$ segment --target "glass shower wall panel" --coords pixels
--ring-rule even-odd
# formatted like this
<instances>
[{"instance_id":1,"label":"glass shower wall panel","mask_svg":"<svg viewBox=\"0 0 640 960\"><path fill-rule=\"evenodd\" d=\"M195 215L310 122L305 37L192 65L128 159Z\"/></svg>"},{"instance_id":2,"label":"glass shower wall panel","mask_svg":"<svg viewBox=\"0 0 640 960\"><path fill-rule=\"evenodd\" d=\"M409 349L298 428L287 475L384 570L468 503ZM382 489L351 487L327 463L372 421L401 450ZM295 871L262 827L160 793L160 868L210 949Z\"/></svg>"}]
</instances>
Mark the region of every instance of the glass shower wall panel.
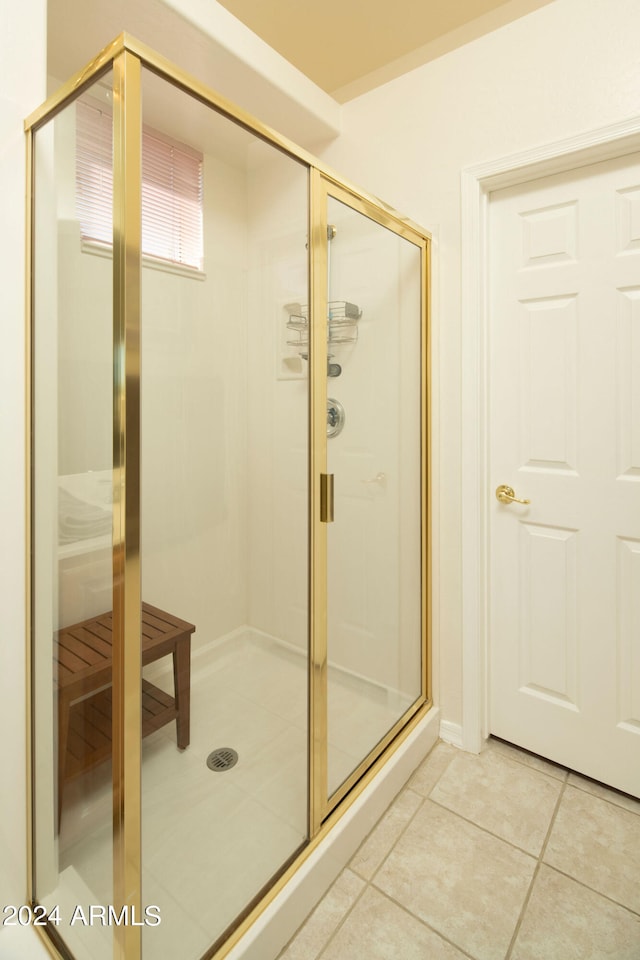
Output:
<instances>
[{"instance_id":1,"label":"glass shower wall panel","mask_svg":"<svg viewBox=\"0 0 640 960\"><path fill-rule=\"evenodd\" d=\"M149 71L143 71L143 249L145 242L145 195L153 191L174 231L182 229L177 211L184 204L200 209L202 249L188 266L143 256L142 281L141 468L141 559L144 632L167 631L166 656L142 665L146 696L177 711L177 719L159 727L142 741L142 904L159 906L163 923L143 928L143 956L196 960L231 927L307 839L308 538L308 364L289 345L288 317L308 301L307 169ZM162 143L190 159L177 182L158 178L154 150ZM201 190L193 186L193 161L200 170Z\"/></svg>"},{"instance_id":2,"label":"glass shower wall panel","mask_svg":"<svg viewBox=\"0 0 640 960\"><path fill-rule=\"evenodd\" d=\"M421 695L421 251L417 246L332 196L328 197L328 280L327 455L328 471L335 476L335 520L328 528L328 789L330 797Z\"/></svg>"},{"instance_id":3,"label":"glass shower wall panel","mask_svg":"<svg viewBox=\"0 0 640 960\"><path fill-rule=\"evenodd\" d=\"M33 311L32 407L33 411L32 502L32 670L35 899L49 910L59 905L59 932L77 954L108 960L113 956L111 927L84 923L91 905L113 903L112 865L111 704L112 516L112 425L113 405L112 260L110 244L93 244L84 240L86 183L109 192L112 176L112 154L89 149L85 134L87 117L111 125L111 74L107 74L34 134Z\"/></svg>"}]
</instances>

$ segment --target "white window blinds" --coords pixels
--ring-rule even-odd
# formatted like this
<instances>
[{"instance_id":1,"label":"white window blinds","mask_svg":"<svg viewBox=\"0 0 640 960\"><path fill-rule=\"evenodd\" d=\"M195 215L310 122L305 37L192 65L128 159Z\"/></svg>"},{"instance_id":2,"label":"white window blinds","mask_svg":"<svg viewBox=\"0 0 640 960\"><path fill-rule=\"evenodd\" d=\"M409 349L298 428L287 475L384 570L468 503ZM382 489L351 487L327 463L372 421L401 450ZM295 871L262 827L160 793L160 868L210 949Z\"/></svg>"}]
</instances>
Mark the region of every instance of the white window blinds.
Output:
<instances>
[{"instance_id":1,"label":"white window blinds","mask_svg":"<svg viewBox=\"0 0 640 960\"><path fill-rule=\"evenodd\" d=\"M202 211L203 190L202 179L202 155L187 146L168 139L154 130L144 127L142 139L142 251L145 256L199 270L203 268ZM77 103L76 146L76 207L83 240L104 244L112 244L112 206L113 200L112 155L112 117L110 112L85 101Z\"/></svg>"},{"instance_id":2,"label":"white window blinds","mask_svg":"<svg viewBox=\"0 0 640 960\"><path fill-rule=\"evenodd\" d=\"M81 236L84 240L112 244L112 196L113 188L112 165L112 115L81 101L76 104L76 211L81 229Z\"/></svg>"}]
</instances>

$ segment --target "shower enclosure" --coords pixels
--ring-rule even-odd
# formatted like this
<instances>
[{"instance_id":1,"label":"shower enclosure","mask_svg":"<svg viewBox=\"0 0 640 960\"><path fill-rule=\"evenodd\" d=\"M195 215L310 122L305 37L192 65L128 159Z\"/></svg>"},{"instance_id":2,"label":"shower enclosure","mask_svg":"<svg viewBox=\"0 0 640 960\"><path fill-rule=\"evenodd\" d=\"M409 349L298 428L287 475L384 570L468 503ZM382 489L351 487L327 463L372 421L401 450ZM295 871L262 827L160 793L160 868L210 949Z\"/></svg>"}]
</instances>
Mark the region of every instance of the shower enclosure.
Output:
<instances>
[{"instance_id":1,"label":"shower enclosure","mask_svg":"<svg viewBox=\"0 0 640 960\"><path fill-rule=\"evenodd\" d=\"M363 786L372 765L381 765L429 708L428 332L429 238L424 231L347 184L308 155L124 34L26 121L30 171L31 508L30 512L31 900L53 955L95 960L223 957Z\"/></svg>"}]
</instances>

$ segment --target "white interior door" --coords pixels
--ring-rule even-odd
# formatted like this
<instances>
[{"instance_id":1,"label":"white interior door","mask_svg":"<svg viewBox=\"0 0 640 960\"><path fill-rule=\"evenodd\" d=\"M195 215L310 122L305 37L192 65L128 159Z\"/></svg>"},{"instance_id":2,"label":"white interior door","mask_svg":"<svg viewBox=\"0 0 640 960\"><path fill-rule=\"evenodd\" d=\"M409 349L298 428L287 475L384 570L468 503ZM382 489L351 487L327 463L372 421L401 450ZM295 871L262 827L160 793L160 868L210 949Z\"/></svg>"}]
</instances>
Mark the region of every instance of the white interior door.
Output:
<instances>
[{"instance_id":1,"label":"white interior door","mask_svg":"<svg viewBox=\"0 0 640 960\"><path fill-rule=\"evenodd\" d=\"M490 200L489 460L490 530L489 732L620 789L640 796L640 155L635 154L494 192ZM502 483L531 504L499 503L494 491Z\"/></svg>"}]
</instances>

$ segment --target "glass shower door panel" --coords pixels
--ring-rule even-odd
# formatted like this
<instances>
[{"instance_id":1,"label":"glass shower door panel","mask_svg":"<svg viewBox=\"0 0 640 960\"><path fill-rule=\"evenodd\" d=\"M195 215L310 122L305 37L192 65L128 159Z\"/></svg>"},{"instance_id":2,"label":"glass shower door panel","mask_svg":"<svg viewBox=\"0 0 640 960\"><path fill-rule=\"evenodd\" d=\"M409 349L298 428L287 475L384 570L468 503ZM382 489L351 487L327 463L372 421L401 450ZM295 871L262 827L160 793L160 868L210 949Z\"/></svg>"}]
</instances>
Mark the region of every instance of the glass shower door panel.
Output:
<instances>
[{"instance_id":1,"label":"glass shower door panel","mask_svg":"<svg viewBox=\"0 0 640 960\"><path fill-rule=\"evenodd\" d=\"M421 694L421 319L420 248L334 197L328 197L328 263L327 470L334 475L335 519L328 527L328 719L328 791L330 797L390 731Z\"/></svg>"},{"instance_id":2,"label":"glass shower door panel","mask_svg":"<svg viewBox=\"0 0 640 960\"><path fill-rule=\"evenodd\" d=\"M160 906L162 925L143 929L143 956L196 960L230 928L308 838L307 759L307 656L308 363L288 341L299 336L287 323L307 302L307 169L156 76L143 75L143 116L146 139L167 144L200 167L201 199L202 261L188 266L142 260L141 495L142 599L151 630L176 620L183 662L174 673L171 654L143 667L144 681L171 699L179 682L179 720L164 725L142 741L142 902ZM167 192L165 211L172 209L168 186L158 182L143 142L143 238L145 189Z\"/></svg>"},{"instance_id":3,"label":"glass shower door panel","mask_svg":"<svg viewBox=\"0 0 640 960\"><path fill-rule=\"evenodd\" d=\"M113 957L112 928L87 925L90 904L113 904L111 743L112 469L113 352L111 246L82 243L87 233L81 181L110 184L112 173L111 151L94 142L91 169L82 169L79 156L86 143L86 126L111 128L111 74L107 74L34 134L33 322L32 573L32 665L35 899L48 910L59 906L59 933L77 955L109 960ZM108 237L112 227L109 216L103 225Z\"/></svg>"}]
</instances>

